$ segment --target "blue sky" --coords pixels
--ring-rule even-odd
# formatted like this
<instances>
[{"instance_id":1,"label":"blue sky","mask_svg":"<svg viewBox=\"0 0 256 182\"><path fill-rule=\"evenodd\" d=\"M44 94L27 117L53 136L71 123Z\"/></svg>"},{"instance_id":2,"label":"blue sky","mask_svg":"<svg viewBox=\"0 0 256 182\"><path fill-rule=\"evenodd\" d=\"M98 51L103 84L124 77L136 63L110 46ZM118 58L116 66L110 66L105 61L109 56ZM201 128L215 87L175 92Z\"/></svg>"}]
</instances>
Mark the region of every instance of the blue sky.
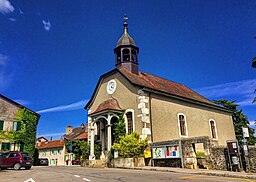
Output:
<instances>
[{"instance_id":1,"label":"blue sky","mask_svg":"<svg viewBox=\"0 0 256 182\"><path fill-rule=\"evenodd\" d=\"M178 0L132 1L117 0L113 1L83 0L69 1L57 0L53 1L45 0L0 0L0 92L6 96L41 114L41 118L38 127L38 136L43 136L57 138L64 133L67 125L78 126L82 123L87 121L87 112L82 108L90 98L100 76L114 68L114 56L113 49L123 32L123 15L128 14L129 33L134 39L140 50L139 58L140 70L181 83L197 91L210 99L219 99L224 98L237 101L251 122L256 119L256 104L250 104L254 96L253 92L256 87L256 69L251 69L251 62L256 53L256 41L253 37L256 33L256 1L231 0L207 1Z\"/></svg>"}]
</instances>

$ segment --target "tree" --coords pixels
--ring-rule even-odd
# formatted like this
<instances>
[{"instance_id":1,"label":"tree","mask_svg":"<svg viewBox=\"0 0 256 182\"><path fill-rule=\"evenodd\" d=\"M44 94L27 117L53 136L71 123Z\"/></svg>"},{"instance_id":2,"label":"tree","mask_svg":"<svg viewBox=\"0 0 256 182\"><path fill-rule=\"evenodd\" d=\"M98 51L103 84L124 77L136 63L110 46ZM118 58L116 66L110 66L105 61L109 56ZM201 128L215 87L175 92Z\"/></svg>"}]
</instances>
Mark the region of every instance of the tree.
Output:
<instances>
[{"instance_id":1,"label":"tree","mask_svg":"<svg viewBox=\"0 0 256 182\"><path fill-rule=\"evenodd\" d=\"M112 147L112 150L117 150L120 157L127 158L139 157L143 156L144 152L144 151L148 145L147 139L143 140L141 140L139 134L135 132L134 132L129 135L121 136L119 141L118 143L114 143Z\"/></svg>"},{"instance_id":2,"label":"tree","mask_svg":"<svg viewBox=\"0 0 256 182\"><path fill-rule=\"evenodd\" d=\"M246 115L244 113L243 115L242 109L238 110L238 104L235 104L235 101L229 101L224 99L222 100L214 100L214 104L215 103L233 111L232 114L233 122L235 130L235 134L239 144L242 144L243 135L242 132L242 127L247 127L249 130L249 135L248 144L252 144L251 145L256 143L256 138L254 135L254 129L249 126L250 123Z\"/></svg>"},{"instance_id":3,"label":"tree","mask_svg":"<svg viewBox=\"0 0 256 182\"><path fill-rule=\"evenodd\" d=\"M113 130L114 134L115 142L117 142L118 143L120 139L121 136L125 136L126 132L126 128L124 120L124 113L126 112L121 112L123 113L119 114L118 122L114 123L114 132Z\"/></svg>"},{"instance_id":4,"label":"tree","mask_svg":"<svg viewBox=\"0 0 256 182\"><path fill-rule=\"evenodd\" d=\"M66 148L68 153L72 153L74 154L76 158L78 158L82 160L84 159L88 159L90 154L90 147L88 143L89 142L77 140L73 140L66 143ZM101 152L101 150L100 145L99 145L95 143L94 147L95 151L94 149L96 159L100 158Z\"/></svg>"}]
</instances>

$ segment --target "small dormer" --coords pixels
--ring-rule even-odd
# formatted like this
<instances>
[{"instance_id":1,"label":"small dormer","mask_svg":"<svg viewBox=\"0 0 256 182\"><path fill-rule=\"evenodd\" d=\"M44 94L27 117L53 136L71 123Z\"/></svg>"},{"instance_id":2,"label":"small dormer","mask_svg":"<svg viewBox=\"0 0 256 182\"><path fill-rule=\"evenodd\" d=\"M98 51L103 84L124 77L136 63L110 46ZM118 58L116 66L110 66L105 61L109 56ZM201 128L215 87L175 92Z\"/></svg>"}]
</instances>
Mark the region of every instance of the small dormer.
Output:
<instances>
[{"instance_id":1,"label":"small dormer","mask_svg":"<svg viewBox=\"0 0 256 182\"><path fill-rule=\"evenodd\" d=\"M138 74L138 57L139 49L132 38L128 33L128 26L127 19L128 19L125 15L124 17L124 32L122 36L118 41L116 48L114 49L115 57L116 62L115 65L117 68L122 66L131 72L135 74Z\"/></svg>"}]
</instances>

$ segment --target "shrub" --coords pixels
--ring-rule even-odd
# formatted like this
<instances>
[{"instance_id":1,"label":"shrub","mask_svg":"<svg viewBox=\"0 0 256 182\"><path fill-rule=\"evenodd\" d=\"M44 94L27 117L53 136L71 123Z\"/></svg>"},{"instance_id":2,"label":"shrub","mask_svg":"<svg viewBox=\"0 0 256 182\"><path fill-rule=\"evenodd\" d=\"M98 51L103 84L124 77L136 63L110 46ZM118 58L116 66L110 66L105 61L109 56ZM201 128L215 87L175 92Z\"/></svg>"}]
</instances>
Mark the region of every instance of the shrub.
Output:
<instances>
[{"instance_id":1,"label":"shrub","mask_svg":"<svg viewBox=\"0 0 256 182\"><path fill-rule=\"evenodd\" d=\"M120 141L118 143L114 143L112 147L113 150L117 150L118 152L118 156L123 158L127 158L142 157L145 150L148 144L147 140L141 140L139 134L135 132L131 134L123 136L120 137Z\"/></svg>"}]
</instances>

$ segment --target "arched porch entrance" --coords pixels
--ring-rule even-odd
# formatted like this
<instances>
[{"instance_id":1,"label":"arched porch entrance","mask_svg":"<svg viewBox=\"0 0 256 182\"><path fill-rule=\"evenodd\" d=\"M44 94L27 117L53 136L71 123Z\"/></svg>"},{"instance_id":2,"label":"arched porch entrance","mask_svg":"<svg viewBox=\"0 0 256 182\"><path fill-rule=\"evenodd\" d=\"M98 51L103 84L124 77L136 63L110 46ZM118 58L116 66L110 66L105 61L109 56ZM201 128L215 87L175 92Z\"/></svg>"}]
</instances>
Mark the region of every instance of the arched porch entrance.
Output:
<instances>
[{"instance_id":1,"label":"arched porch entrance","mask_svg":"<svg viewBox=\"0 0 256 182\"><path fill-rule=\"evenodd\" d=\"M106 113L96 116L91 116L92 120L91 126L90 130L91 130L90 152L90 156L89 158L90 160L94 160L95 159L94 148L94 143L96 142L100 144L101 148L101 158L105 158L107 157L107 153L111 150L111 146L112 146L115 140L114 132L115 128L115 123L118 122L118 118L119 118L118 114L121 112L119 111L112 112L106 111Z\"/></svg>"}]
</instances>

